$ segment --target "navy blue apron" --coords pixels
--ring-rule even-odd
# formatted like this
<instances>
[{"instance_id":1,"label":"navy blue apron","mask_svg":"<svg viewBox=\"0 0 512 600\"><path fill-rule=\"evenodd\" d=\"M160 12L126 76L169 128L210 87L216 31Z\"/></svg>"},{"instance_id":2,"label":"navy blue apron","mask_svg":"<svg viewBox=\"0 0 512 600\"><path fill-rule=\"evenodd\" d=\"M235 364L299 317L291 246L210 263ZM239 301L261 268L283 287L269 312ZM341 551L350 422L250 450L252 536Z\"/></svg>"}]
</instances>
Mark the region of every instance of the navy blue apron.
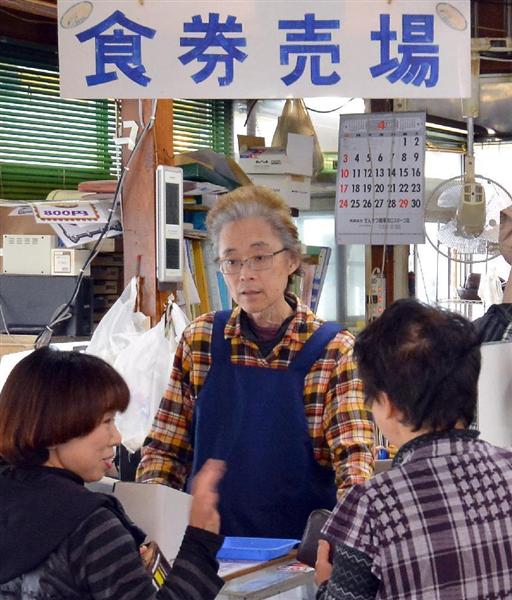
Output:
<instances>
[{"instance_id":1,"label":"navy blue apron","mask_svg":"<svg viewBox=\"0 0 512 600\"><path fill-rule=\"evenodd\" d=\"M231 339L224 339L224 329L231 311L216 312L213 326L212 363L204 385L197 399L194 415L194 461L192 474L196 473L208 458L218 458L227 461L227 471L220 485L220 499L221 531L224 535L290 538L301 538L308 515L315 508L333 508L336 502L336 490L333 469L321 466L314 458L303 401L304 379L329 342L343 328L335 323L324 323L309 339L287 369L277 369L235 365L231 363Z\"/></svg>"}]
</instances>

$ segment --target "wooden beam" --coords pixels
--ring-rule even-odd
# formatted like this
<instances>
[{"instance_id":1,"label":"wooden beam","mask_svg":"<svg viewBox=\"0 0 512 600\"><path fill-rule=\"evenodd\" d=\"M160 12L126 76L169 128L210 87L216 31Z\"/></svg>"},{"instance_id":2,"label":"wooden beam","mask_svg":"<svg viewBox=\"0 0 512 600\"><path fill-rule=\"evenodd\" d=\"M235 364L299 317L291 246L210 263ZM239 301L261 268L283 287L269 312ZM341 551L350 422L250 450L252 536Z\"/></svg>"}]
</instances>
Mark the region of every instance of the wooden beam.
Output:
<instances>
[{"instance_id":1,"label":"wooden beam","mask_svg":"<svg viewBox=\"0 0 512 600\"><path fill-rule=\"evenodd\" d=\"M384 270L383 274L386 279L386 306L389 306L394 300L394 275L394 250L395 246L391 245L387 246L379 245L371 245L371 263L370 272L377 267L382 270L384 256Z\"/></svg>"},{"instance_id":2,"label":"wooden beam","mask_svg":"<svg viewBox=\"0 0 512 600\"><path fill-rule=\"evenodd\" d=\"M154 129L155 133L155 142L156 164L170 165L174 164L174 156L172 140L173 140L173 100L160 100L158 104Z\"/></svg>"},{"instance_id":3,"label":"wooden beam","mask_svg":"<svg viewBox=\"0 0 512 600\"><path fill-rule=\"evenodd\" d=\"M4 36L15 39L51 46L57 46L57 24L55 20L47 19L37 16L31 16L15 11L0 8L0 36Z\"/></svg>"},{"instance_id":4,"label":"wooden beam","mask_svg":"<svg viewBox=\"0 0 512 600\"><path fill-rule=\"evenodd\" d=\"M41 0L0 0L0 8L8 9L23 13L44 17L55 20L57 19L57 7L56 2Z\"/></svg>"},{"instance_id":5,"label":"wooden beam","mask_svg":"<svg viewBox=\"0 0 512 600\"><path fill-rule=\"evenodd\" d=\"M137 154L130 165L130 170L127 174L123 191L123 233L125 286L134 274L141 277L139 309L155 323L161 316L163 308L163 299L157 287L156 270L156 204L155 200L156 190L155 171L157 164L171 164L173 154L172 143L172 100L158 100L155 124L137 149ZM132 120L139 123L139 100L124 100L122 104L122 121ZM145 123L150 118L152 105L151 100L142 100L142 112ZM131 153L124 146L123 155L123 165L126 165Z\"/></svg>"}]
</instances>

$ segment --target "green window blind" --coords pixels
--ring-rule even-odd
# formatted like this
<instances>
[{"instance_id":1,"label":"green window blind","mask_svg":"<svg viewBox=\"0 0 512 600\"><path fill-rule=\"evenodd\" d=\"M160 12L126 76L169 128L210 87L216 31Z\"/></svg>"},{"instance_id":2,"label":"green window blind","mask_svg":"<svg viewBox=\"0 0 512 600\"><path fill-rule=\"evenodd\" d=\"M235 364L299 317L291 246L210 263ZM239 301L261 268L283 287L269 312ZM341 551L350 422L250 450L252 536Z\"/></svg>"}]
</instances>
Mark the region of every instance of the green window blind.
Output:
<instances>
[{"instance_id":1,"label":"green window blind","mask_svg":"<svg viewBox=\"0 0 512 600\"><path fill-rule=\"evenodd\" d=\"M0 38L0 198L33 200L42 199L53 189L76 189L77 184L82 181L98 179L111 179L116 177L119 164L119 153L113 141L118 120L118 111L115 102L104 100L68 100L59 97L58 55L55 48L13 41L6 38Z\"/></svg>"},{"instance_id":2,"label":"green window blind","mask_svg":"<svg viewBox=\"0 0 512 600\"><path fill-rule=\"evenodd\" d=\"M233 104L231 100L184 100L180 99L173 102L173 142L175 154L192 151L202 148L211 148L217 152L229 156L233 156Z\"/></svg>"},{"instance_id":3,"label":"green window blind","mask_svg":"<svg viewBox=\"0 0 512 600\"><path fill-rule=\"evenodd\" d=\"M20 42L0 36L0 199L31 200L43 199L52 189L76 189L77 183L88 180L116 178L119 168L120 154L113 141L119 120L118 107L114 101L96 100L63 99L59 97L58 53L56 48ZM233 103L229 100L174 100L174 130L173 141L175 154L207 147L229 156L233 156Z\"/></svg>"}]
</instances>

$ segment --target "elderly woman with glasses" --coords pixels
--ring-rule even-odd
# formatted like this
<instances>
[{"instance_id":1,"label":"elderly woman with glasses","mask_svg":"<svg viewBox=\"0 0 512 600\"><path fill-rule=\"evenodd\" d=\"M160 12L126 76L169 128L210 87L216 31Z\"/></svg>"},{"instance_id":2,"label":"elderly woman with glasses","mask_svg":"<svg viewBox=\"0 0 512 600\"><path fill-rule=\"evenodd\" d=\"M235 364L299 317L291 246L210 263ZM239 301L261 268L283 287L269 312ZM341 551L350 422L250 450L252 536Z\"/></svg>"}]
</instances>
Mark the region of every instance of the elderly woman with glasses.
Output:
<instances>
[{"instance_id":1,"label":"elderly woman with glasses","mask_svg":"<svg viewBox=\"0 0 512 600\"><path fill-rule=\"evenodd\" d=\"M185 331L175 356L170 382L144 447L138 473L139 481L162 483L181 489L209 457L226 460L227 469L219 490L222 531L225 535L300 538L310 511L320 507L331 509L348 488L369 478L372 470L373 427L370 413L365 407L361 381L357 378L353 355L353 336L338 324L324 322L287 289L291 276L301 268L301 244L287 204L270 189L247 185L223 196L209 212L207 225L222 274L237 306L231 311L207 313L194 320Z\"/></svg>"}]
</instances>

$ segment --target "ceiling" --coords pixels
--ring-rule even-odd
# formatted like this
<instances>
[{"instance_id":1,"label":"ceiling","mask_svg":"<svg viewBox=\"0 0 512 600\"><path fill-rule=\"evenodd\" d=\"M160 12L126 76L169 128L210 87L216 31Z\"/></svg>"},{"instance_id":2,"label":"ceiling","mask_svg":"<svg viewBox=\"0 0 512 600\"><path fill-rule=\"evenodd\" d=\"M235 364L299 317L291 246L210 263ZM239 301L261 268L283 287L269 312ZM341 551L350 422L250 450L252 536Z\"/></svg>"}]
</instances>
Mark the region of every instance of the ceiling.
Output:
<instances>
[{"instance_id":1,"label":"ceiling","mask_svg":"<svg viewBox=\"0 0 512 600\"><path fill-rule=\"evenodd\" d=\"M512 54L507 53L500 62L492 60L482 60L481 64L479 113L475 120L476 124L495 131L502 138L512 139L511 101L512 97ZM0 0L0 35L11 35L32 41L51 43L56 43L57 0ZM512 3L504 0L472 0L472 22L473 36L502 38L512 35ZM408 100L407 110L425 110L427 114L457 121L463 121L461 99L425 100ZM316 128L321 130L320 136L330 140L326 145L331 150L332 131L337 130L340 112L350 112L346 107L343 111L336 110L328 113L310 111ZM258 107L258 111L280 114L283 101L265 101L265 106ZM348 100L332 98L331 106L336 107ZM315 109L315 104L311 102L311 107ZM361 111L358 106L354 112Z\"/></svg>"},{"instance_id":2,"label":"ceiling","mask_svg":"<svg viewBox=\"0 0 512 600\"><path fill-rule=\"evenodd\" d=\"M480 94L478 110L478 116L474 119L474 123L496 132L496 136L503 139L512 139L512 74L502 74L500 75L480 75ZM425 110L427 114L463 122L463 111L461 99L425 100L409 100L407 106L408 110Z\"/></svg>"},{"instance_id":3,"label":"ceiling","mask_svg":"<svg viewBox=\"0 0 512 600\"><path fill-rule=\"evenodd\" d=\"M57 14L57 0L1 0L0 6L5 9L36 16L45 17L56 20Z\"/></svg>"}]
</instances>

